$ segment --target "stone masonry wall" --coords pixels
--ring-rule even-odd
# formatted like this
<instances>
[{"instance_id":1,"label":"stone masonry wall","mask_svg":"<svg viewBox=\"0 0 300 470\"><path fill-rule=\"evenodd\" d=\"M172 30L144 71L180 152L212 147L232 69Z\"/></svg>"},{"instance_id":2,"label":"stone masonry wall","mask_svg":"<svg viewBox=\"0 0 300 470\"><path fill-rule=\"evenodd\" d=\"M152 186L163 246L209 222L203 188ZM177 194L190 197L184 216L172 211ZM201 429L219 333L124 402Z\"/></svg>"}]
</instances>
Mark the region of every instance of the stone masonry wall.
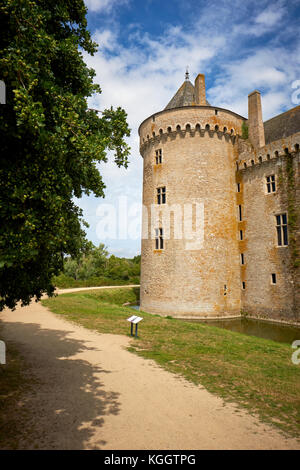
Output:
<instances>
[{"instance_id":1,"label":"stone masonry wall","mask_svg":"<svg viewBox=\"0 0 300 470\"><path fill-rule=\"evenodd\" d=\"M149 312L182 317L218 317L239 315L241 307L241 294L235 185L235 163L237 159L237 148L234 135L230 135L231 129L240 131L243 118L225 111L220 111L215 115L215 109L200 108L178 109L156 115L154 121L150 118L142 124L140 131L141 139L141 150L144 160L143 204L149 209L155 202L157 187L166 186L167 204L159 207L160 216L157 224L165 228L163 215L168 205L184 206L186 204L204 203L204 243L201 249L190 249L186 239L174 239L174 221L171 215L171 238L166 240L164 250L155 250L154 227L150 225L150 215L144 215L143 228L147 236L142 241L141 308ZM155 165L155 152L162 148L163 163L159 165ZM220 127L216 130L205 130L206 124ZM229 129L229 134L219 131L224 128ZM192 219L195 228L195 212ZM181 129L175 129L180 125Z\"/></svg>"},{"instance_id":2,"label":"stone masonry wall","mask_svg":"<svg viewBox=\"0 0 300 470\"><path fill-rule=\"evenodd\" d=\"M299 270L296 266L297 250L299 256L299 214L300 208L299 175L299 145L295 142L300 141L300 133L287 139L282 139L267 146L255 153L244 141L239 146L241 164L236 176L242 190L237 196L237 204L242 204L243 219L238 228L244 230L244 241L239 243L240 253L244 253L245 265L241 267L241 282L245 281L245 290L242 290L242 307L245 312L252 316L285 321L300 322L300 302ZM289 219L289 225L288 230L289 246L277 246L276 215L287 212ZM268 193L266 177L275 174L276 193ZM288 182L286 171L287 158L292 166L293 183ZM272 283L271 273L276 274L276 284ZM292 212L296 214L292 221Z\"/></svg>"}]
</instances>

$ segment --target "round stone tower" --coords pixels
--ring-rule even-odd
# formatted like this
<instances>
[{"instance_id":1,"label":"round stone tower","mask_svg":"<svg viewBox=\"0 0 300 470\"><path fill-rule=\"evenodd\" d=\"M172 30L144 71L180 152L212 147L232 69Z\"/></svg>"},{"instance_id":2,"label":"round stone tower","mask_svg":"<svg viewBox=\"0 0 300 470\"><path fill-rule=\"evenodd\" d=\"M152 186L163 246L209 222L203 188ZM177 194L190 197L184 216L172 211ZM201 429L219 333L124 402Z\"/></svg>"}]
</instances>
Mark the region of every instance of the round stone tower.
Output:
<instances>
[{"instance_id":1,"label":"round stone tower","mask_svg":"<svg viewBox=\"0 0 300 470\"><path fill-rule=\"evenodd\" d=\"M244 118L231 111L211 106L206 100L204 75L198 74L194 85L190 82L188 76L165 109L147 118L139 127L140 151L144 161L143 180L143 219L141 285L141 309L148 312L188 318L239 316L241 299L240 268L238 241L238 213L236 203L235 163L237 159L236 135L240 134Z\"/></svg>"}]
</instances>

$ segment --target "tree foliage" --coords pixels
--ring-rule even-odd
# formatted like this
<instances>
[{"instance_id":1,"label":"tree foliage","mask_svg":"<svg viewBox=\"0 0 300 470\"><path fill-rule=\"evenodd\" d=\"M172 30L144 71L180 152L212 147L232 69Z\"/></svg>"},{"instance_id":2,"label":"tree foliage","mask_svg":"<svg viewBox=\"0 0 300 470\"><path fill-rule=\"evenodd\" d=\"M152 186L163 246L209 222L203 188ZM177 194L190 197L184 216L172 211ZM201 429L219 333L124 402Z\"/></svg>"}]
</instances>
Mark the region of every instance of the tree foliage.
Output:
<instances>
[{"instance_id":1,"label":"tree foliage","mask_svg":"<svg viewBox=\"0 0 300 470\"><path fill-rule=\"evenodd\" d=\"M74 204L74 199L93 192L98 198L104 196L104 184L96 166L97 162L107 161L107 150L113 150L117 166L127 166L129 151L125 139L129 134L125 111L121 108L104 110L101 114L87 108L87 100L92 94L101 92L100 87L93 83L95 72L87 67L83 59L82 50L92 55L97 51L97 46L91 39L86 20L86 8L82 0L31 1L27 0L3 0L0 7L0 79L6 83L6 105L0 105L0 137L1 141L0 172L0 310L5 306L13 308L20 299L25 306L34 295L38 300L44 292L53 293L52 277L63 268L63 253L77 257L86 247L81 210Z\"/></svg>"},{"instance_id":2,"label":"tree foliage","mask_svg":"<svg viewBox=\"0 0 300 470\"><path fill-rule=\"evenodd\" d=\"M114 255L109 255L108 251L104 244L101 244L97 247L88 241L88 245L82 255L76 258L70 257L65 258L64 263L64 273L54 279L59 287L71 287L77 285L74 281L81 285L81 281L87 281L91 285L104 285L115 284L111 281L118 281L121 283L129 282L135 284L139 283L140 273L140 262L141 256L139 255L131 259L125 258L120 258Z\"/></svg>"}]
</instances>

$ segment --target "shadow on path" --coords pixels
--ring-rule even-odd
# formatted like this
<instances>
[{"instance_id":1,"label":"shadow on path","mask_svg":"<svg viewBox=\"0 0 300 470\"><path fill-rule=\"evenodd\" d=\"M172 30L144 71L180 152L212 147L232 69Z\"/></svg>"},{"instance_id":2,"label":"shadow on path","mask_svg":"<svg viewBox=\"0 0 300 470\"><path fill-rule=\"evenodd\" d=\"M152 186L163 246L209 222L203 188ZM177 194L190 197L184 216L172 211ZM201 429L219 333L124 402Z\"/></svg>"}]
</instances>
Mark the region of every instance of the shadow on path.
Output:
<instances>
[{"instance_id":1,"label":"shadow on path","mask_svg":"<svg viewBox=\"0 0 300 470\"><path fill-rule=\"evenodd\" d=\"M106 442L103 438L101 430L106 415L119 413L119 394L112 391L105 391L100 377L111 372L102 369L98 361L97 348L88 346L88 341L83 341L70 337L71 331L44 329L35 323L5 322L2 326L1 334L4 340L13 341L25 359L28 366L28 374L33 378L33 384L30 389L24 392L14 411L16 415L15 419L20 421L17 427L20 433L17 437L19 449L75 449L94 448L100 449ZM98 341L101 347L101 336Z\"/></svg>"}]
</instances>

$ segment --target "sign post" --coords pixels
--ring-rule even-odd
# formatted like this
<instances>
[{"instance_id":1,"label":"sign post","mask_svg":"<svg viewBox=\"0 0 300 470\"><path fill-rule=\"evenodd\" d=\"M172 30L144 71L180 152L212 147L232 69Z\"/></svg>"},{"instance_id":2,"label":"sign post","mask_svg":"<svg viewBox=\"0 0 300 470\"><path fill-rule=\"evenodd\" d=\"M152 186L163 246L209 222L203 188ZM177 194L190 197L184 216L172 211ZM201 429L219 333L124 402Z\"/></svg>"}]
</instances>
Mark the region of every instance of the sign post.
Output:
<instances>
[{"instance_id":1,"label":"sign post","mask_svg":"<svg viewBox=\"0 0 300 470\"><path fill-rule=\"evenodd\" d=\"M137 337L138 327L138 323L144 318L136 316L132 316L126 320L131 323L131 336L133 336L133 327L134 323L136 327L135 330L135 337Z\"/></svg>"}]
</instances>

